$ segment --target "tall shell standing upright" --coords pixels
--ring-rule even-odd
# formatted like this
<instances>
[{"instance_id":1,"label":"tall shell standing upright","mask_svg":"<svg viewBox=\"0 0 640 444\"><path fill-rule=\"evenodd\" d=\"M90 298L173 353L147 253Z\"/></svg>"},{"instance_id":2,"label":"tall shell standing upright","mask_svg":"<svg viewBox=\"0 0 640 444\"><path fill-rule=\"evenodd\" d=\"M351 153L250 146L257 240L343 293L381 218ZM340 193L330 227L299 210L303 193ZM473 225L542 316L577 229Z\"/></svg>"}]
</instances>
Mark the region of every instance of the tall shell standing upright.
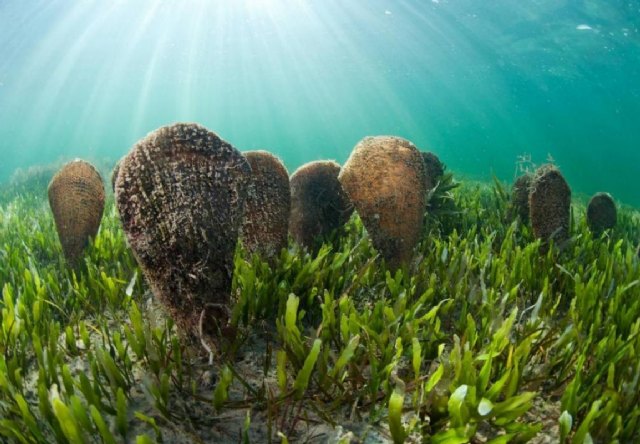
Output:
<instances>
[{"instance_id":1,"label":"tall shell standing upright","mask_svg":"<svg viewBox=\"0 0 640 444\"><path fill-rule=\"evenodd\" d=\"M65 258L71 265L77 265L90 238L95 237L98 232L104 209L105 199L105 193L103 181L97 169L88 162L81 160L75 160L64 165L61 169L52 179L48 188L48 198Z\"/></svg>"},{"instance_id":2,"label":"tall shell standing upright","mask_svg":"<svg viewBox=\"0 0 640 444\"><path fill-rule=\"evenodd\" d=\"M545 242L553 241L560 244L569 238L571 195L571 191L569 186L559 170L554 165L544 165L537 169L531 183L529 195L529 216L534 235Z\"/></svg>"},{"instance_id":3,"label":"tall shell standing upright","mask_svg":"<svg viewBox=\"0 0 640 444\"><path fill-rule=\"evenodd\" d=\"M333 161L313 161L302 166L293 173L290 179L291 199L290 232L294 240L299 244L309 249L314 249L317 241L322 239L347 222L353 212L353 208L338 179L340 165Z\"/></svg>"},{"instance_id":4,"label":"tall shell standing upright","mask_svg":"<svg viewBox=\"0 0 640 444\"><path fill-rule=\"evenodd\" d=\"M426 204L427 181L422 155L412 143L402 138L390 136L366 137L355 146L340 175L339 179L353 204L370 236L374 246L386 260L389 266L393 269L409 262L421 235Z\"/></svg>"},{"instance_id":5,"label":"tall shell standing upright","mask_svg":"<svg viewBox=\"0 0 640 444\"><path fill-rule=\"evenodd\" d=\"M248 190L242 234L242 243L249 253L257 253L266 259L270 261L277 257L283 248L287 246L289 219L291 200L288 171L279 158L266 151L251 151L243 153L251 167L252 172Z\"/></svg>"},{"instance_id":6,"label":"tall shell standing upright","mask_svg":"<svg viewBox=\"0 0 640 444\"><path fill-rule=\"evenodd\" d=\"M122 161L116 183L116 201L126 237L154 293L185 334L215 341L217 334L224 326L228 312L234 263L234 253L243 216L243 210L251 169L245 158L234 147L200 125L188 123L179 123L157 129L138 142Z\"/></svg>"},{"instance_id":7,"label":"tall shell standing upright","mask_svg":"<svg viewBox=\"0 0 640 444\"><path fill-rule=\"evenodd\" d=\"M615 203L611 195L607 193L602 192L600 193L596 193L590 200L587 207L587 223L590 230L596 235L600 235L606 230L614 228L617 222L617 211Z\"/></svg>"}]
</instances>

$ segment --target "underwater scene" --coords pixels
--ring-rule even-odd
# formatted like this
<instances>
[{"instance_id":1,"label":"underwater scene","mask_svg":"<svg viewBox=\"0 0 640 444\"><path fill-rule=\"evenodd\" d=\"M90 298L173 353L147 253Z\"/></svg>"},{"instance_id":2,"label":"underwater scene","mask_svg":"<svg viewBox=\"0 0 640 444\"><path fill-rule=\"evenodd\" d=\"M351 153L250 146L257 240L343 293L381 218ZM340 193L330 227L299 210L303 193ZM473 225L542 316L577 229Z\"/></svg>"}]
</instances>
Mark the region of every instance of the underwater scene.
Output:
<instances>
[{"instance_id":1,"label":"underwater scene","mask_svg":"<svg viewBox=\"0 0 640 444\"><path fill-rule=\"evenodd\" d=\"M331 444L640 443L640 159L640 2L633 0L348 0L0 0L0 443L326 443Z\"/></svg>"}]
</instances>

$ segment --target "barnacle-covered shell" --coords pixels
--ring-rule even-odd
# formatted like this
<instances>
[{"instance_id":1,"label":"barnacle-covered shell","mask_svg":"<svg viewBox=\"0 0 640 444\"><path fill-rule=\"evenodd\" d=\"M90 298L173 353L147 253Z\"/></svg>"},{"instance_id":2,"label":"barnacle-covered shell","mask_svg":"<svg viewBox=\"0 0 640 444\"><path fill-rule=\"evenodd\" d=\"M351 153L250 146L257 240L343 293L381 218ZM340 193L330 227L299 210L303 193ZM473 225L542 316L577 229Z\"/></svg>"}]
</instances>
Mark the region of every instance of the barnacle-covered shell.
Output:
<instances>
[{"instance_id":1,"label":"barnacle-covered shell","mask_svg":"<svg viewBox=\"0 0 640 444\"><path fill-rule=\"evenodd\" d=\"M252 171L245 208L245 215L242 230L242 241L244 246L249 253L257 253L266 259L271 260L279 255L281 250L287 246L289 219L291 200L288 171L281 161L274 155L265 151L250 151L243 154L251 166Z\"/></svg>"},{"instance_id":2,"label":"barnacle-covered shell","mask_svg":"<svg viewBox=\"0 0 640 444\"><path fill-rule=\"evenodd\" d=\"M290 231L294 240L301 245L311 249L315 246L316 241L326 236L336 229L344 225L349 219L353 210L352 206L338 179L340 167L335 161L313 161L302 166L293 173L290 180L291 196Z\"/></svg>"},{"instance_id":3,"label":"barnacle-covered shell","mask_svg":"<svg viewBox=\"0 0 640 444\"><path fill-rule=\"evenodd\" d=\"M571 197L571 190L559 170L554 165L543 165L536 172L531 183L529 197L529 212L532 229L535 236L547 242L553 239L555 243L560 243L568 239L569 235Z\"/></svg>"},{"instance_id":4,"label":"barnacle-covered shell","mask_svg":"<svg viewBox=\"0 0 640 444\"><path fill-rule=\"evenodd\" d=\"M529 196L532 177L530 174L524 174L516 179L513 185L511 195L511 210L513 218L518 217L524 223L528 223L529 219Z\"/></svg>"},{"instance_id":5,"label":"barnacle-covered shell","mask_svg":"<svg viewBox=\"0 0 640 444\"><path fill-rule=\"evenodd\" d=\"M424 162L421 154L411 142L402 138L390 136L366 137L356 145L340 174L339 178L370 236L374 246L385 259L392 269L410 261L413 250L420 238L426 206L427 183Z\"/></svg>"},{"instance_id":6,"label":"barnacle-covered shell","mask_svg":"<svg viewBox=\"0 0 640 444\"><path fill-rule=\"evenodd\" d=\"M615 203L611 195L607 193L597 193L589 201L587 209L587 223L590 229L594 234L598 235L608 229L615 227L617 220L617 211Z\"/></svg>"},{"instance_id":7,"label":"barnacle-covered shell","mask_svg":"<svg viewBox=\"0 0 640 444\"><path fill-rule=\"evenodd\" d=\"M243 207L251 171L248 162L234 147L198 124L180 123L160 128L139 141L122 161L116 181L116 201L123 227L130 245L154 294L184 331L200 337L200 327L205 338L212 338L226 324L234 263L234 253L243 217Z\"/></svg>"},{"instance_id":8,"label":"barnacle-covered shell","mask_svg":"<svg viewBox=\"0 0 640 444\"><path fill-rule=\"evenodd\" d=\"M76 264L81 257L84 249L88 243L89 239L97 234L103 214L105 199L105 193L103 181L97 169L88 162L81 160L75 160L63 166L59 172L52 178L48 188L48 198L65 258L70 264Z\"/></svg>"}]
</instances>

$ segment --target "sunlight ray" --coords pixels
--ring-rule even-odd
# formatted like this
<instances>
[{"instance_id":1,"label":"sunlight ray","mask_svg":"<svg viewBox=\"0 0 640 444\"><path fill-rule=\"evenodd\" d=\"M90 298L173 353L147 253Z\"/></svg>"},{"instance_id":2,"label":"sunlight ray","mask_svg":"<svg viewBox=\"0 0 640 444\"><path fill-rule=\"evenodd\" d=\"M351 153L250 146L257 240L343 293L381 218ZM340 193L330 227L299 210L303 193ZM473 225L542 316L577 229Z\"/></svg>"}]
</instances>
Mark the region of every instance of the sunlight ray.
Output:
<instances>
[{"instance_id":1,"label":"sunlight ray","mask_svg":"<svg viewBox=\"0 0 640 444\"><path fill-rule=\"evenodd\" d=\"M120 95L129 93L124 88L142 80L132 75L133 69L140 61L140 53L144 51L140 45L145 36L152 28L161 4L161 0L152 0L147 8L141 10L127 7L126 2L118 4L117 14L114 18L122 22L125 14L133 14L128 26L122 30L126 35L126 39L120 36L118 40L119 47L117 60L105 61L100 71L100 76L97 78L90 97L81 127L89 124L91 120L96 121L107 122L112 118L111 113L117 99ZM100 139L104 137L107 132L111 131L107 125L102 125L100 131L95 131L88 143L92 145L98 144ZM81 144L83 137L87 138L80 127L73 139ZM122 153L130 146L112 147ZM119 157L120 153L116 152L115 156ZM136 137L140 134L131 137Z\"/></svg>"}]
</instances>

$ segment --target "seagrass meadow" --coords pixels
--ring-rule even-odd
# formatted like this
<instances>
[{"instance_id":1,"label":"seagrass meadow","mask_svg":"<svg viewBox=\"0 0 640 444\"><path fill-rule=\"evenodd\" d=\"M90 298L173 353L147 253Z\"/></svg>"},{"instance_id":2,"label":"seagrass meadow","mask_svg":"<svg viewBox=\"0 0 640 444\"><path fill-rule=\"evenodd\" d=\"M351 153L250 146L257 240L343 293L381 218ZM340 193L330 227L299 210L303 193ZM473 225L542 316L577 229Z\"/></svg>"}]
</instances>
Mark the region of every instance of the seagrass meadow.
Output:
<instances>
[{"instance_id":1,"label":"seagrass meadow","mask_svg":"<svg viewBox=\"0 0 640 444\"><path fill-rule=\"evenodd\" d=\"M637 442L640 438L640 262L636 254L640 233L640 211L619 204L617 226L594 238L586 223L586 201L573 200L569 240L542 253L540 240L535 240L529 226L511 218L510 196L504 183L455 182L448 173L431 193L424 231L412 261L391 274L376 251L356 214L311 255L290 241L272 266L238 248L235 255L231 321L236 333L224 339L212 364L203 348L183 342L175 326L154 300L125 241L112 195L108 194L101 228L74 269L65 262L40 174L0 190L0 282L2 286L0 338L0 441L10 443L292 442L377 443Z\"/></svg>"}]
</instances>

